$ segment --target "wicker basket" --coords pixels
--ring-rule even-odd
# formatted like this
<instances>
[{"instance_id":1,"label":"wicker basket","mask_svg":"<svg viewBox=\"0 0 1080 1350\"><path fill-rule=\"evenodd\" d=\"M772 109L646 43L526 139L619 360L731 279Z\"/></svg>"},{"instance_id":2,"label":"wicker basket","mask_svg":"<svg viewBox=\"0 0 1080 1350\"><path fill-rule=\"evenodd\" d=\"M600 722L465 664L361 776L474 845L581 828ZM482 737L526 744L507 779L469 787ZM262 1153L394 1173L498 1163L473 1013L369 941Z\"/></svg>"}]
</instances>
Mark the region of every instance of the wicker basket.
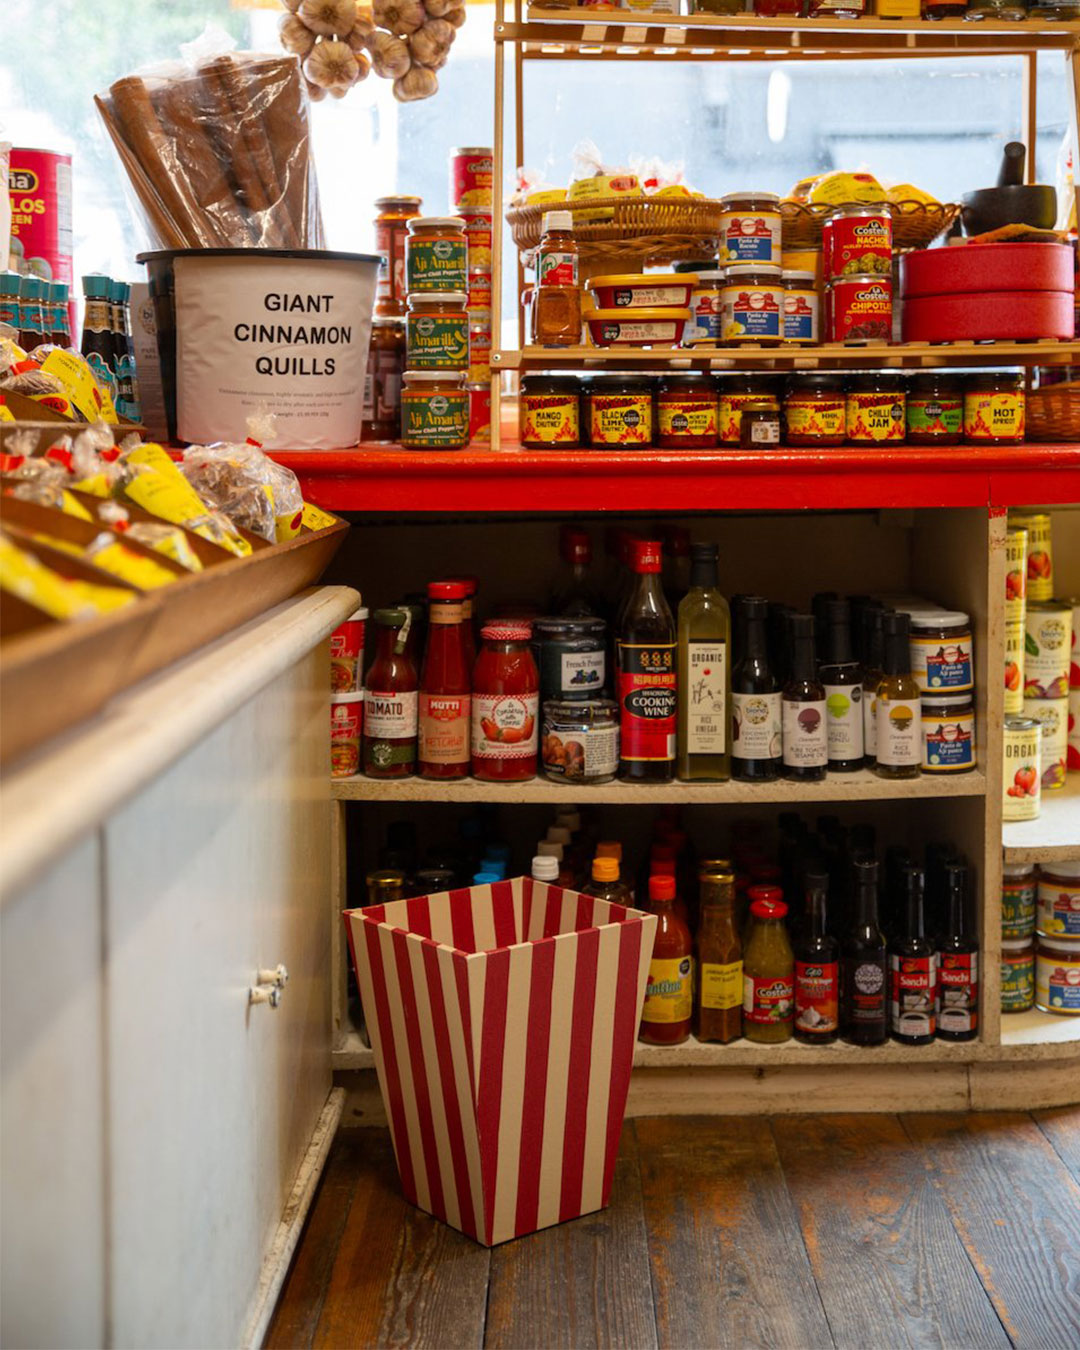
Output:
<instances>
[{"instance_id":1,"label":"wicker basket","mask_svg":"<svg viewBox=\"0 0 1080 1350\"><path fill-rule=\"evenodd\" d=\"M894 248L902 250L925 248L952 225L960 212L958 204L936 204L931 207L913 200L892 203L893 237ZM835 204L781 202L783 245L785 249L816 249L821 247L823 226L826 216L836 208Z\"/></svg>"},{"instance_id":2,"label":"wicker basket","mask_svg":"<svg viewBox=\"0 0 1080 1350\"><path fill-rule=\"evenodd\" d=\"M636 265L662 265L682 260L716 261L721 211L719 200L642 197L613 197L576 202L561 202L515 207L506 212L516 246L528 256L539 245L543 214L553 210L567 210L574 216L574 233L583 262L596 258ZM580 219L599 210L612 212L608 220Z\"/></svg>"},{"instance_id":3,"label":"wicker basket","mask_svg":"<svg viewBox=\"0 0 1080 1350\"><path fill-rule=\"evenodd\" d=\"M1031 441L1060 442L1080 442L1080 382L1074 382L1049 385L1029 392L1026 403L1026 438Z\"/></svg>"}]
</instances>

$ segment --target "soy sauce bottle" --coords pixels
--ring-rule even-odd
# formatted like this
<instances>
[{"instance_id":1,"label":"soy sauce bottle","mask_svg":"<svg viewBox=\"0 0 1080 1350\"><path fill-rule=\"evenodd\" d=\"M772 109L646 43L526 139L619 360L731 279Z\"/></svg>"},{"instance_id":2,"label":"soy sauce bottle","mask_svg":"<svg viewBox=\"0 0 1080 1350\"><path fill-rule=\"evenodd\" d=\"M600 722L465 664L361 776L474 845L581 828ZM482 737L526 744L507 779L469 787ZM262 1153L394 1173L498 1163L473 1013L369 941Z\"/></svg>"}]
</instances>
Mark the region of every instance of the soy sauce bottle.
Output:
<instances>
[{"instance_id":1,"label":"soy sauce bottle","mask_svg":"<svg viewBox=\"0 0 1080 1350\"><path fill-rule=\"evenodd\" d=\"M937 998L937 956L934 941L925 935L924 914L924 874L920 868L909 865L903 868L904 914L900 935L894 938L889 945L890 1029L893 1039L904 1044L921 1045L933 1042L936 1028Z\"/></svg>"},{"instance_id":2,"label":"soy sauce bottle","mask_svg":"<svg viewBox=\"0 0 1080 1350\"><path fill-rule=\"evenodd\" d=\"M827 745L825 689L817 678L815 666L814 621L813 615L793 615L790 620L793 647L791 676L783 690L783 763L785 776L802 781L819 781L825 779L828 759Z\"/></svg>"},{"instance_id":3,"label":"soy sauce bottle","mask_svg":"<svg viewBox=\"0 0 1080 1350\"><path fill-rule=\"evenodd\" d=\"M867 1046L885 1043L888 1035L887 982L887 956L885 939L878 926L878 863L869 861L856 861L853 866L855 880L854 922L843 943L842 956L842 1015L845 1039L854 1044Z\"/></svg>"},{"instance_id":4,"label":"soy sauce bottle","mask_svg":"<svg viewBox=\"0 0 1080 1350\"><path fill-rule=\"evenodd\" d=\"M962 861L951 861L945 864L945 888L948 919L945 932L938 941L939 987L937 1037L953 1041L969 1041L976 1038L978 1023L978 944L975 938L967 934L966 897L969 869Z\"/></svg>"}]
</instances>

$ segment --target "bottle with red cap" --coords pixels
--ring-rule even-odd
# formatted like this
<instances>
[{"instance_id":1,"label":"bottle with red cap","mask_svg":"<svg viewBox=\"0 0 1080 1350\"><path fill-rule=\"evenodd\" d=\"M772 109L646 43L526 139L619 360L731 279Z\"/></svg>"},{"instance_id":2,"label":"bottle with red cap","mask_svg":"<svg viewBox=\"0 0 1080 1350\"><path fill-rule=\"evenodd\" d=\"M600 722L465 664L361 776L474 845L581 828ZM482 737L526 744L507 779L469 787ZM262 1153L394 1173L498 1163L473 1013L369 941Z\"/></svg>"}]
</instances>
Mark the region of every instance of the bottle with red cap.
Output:
<instances>
[{"instance_id":1,"label":"bottle with red cap","mask_svg":"<svg viewBox=\"0 0 1080 1350\"><path fill-rule=\"evenodd\" d=\"M779 1043L793 1036L794 1011L794 955L785 924L788 910L779 887L759 884L749 889L751 923L743 961L743 1032L746 1039L759 1043Z\"/></svg>"},{"instance_id":2,"label":"bottle with red cap","mask_svg":"<svg viewBox=\"0 0 1080 1350\"><path fill-rule=\"evenodd\" d=\"M566 617L594 617L600 613L599 601L592 586L592 545L588 532L580 528L565 526L559 532L560 565L554 580L550 600L550 614Z\"/></svg>"},{"instance_id":3,"label":"bottle with red cap","mask_svg":"<svg viewBox=\"0 0 1080 1350\"><path fill-rule=\"evenodd\" d=\"M418 755L418 769L421 777L432 779L458 779L467 777L470 771L470 699L472 683L472 670L465 638L465 608L467 589L462 581L431 582L428 587L428 636L420 683Z\"/></svg>"},{"instance_id":4,"label":"bottle with red cap","mask_svg":"<svg viewBox=\"0 0 1080 1350\"><path fill-rule=\"evenodd\" d=\"M527 624L500 622L485 625L481 632L482 644L473 673L471 709L472 720L471 747L472 772L476 778L491 781L524 781L537 776L539 675L529 644L531 630Z\"/></svg>"},{"instance_id":5,"label":"bottle with red cap","mask_svg":"<svg viewBox=\"0 0 1080 1350\"><path fill-rule=\"evenodd\" d=\"M618 699L620 706L620 778L637 781L668 782L674 778L676 746L677 688L676 661L676 632L672 614L661 588L661 547L657 541L631 540L630 561L635 580L618 633Z\"/></svg>"},{"instance_id":6,"label":"bottle with red cap","mask_svg":"<svg viewBox=\"0 0 1080 1350\"><path fill-rule=\"evenodd\" d=\"M465 587L465 599L463 605L463 634L469 671L471 671L475 663L477 653L474 626L475 599L478 589L478 579L474 576L451 577L452 581L459 583Z\"/></svg>"},{"instance_id":7,"label":"bottle with red cap","mask_svg":"<svg viewBox=\"0 0 1080 1350\"><path fill-rule=\"evenodd\" d=\"M684 1042L690 1036L693 1006L693 952L690 930L675 911L676 884L674 876L654 875L649 880L649 908L658 918L639 1033L640 1040L651 1044L672 1045Z\"/></svg>"}]
</instances>

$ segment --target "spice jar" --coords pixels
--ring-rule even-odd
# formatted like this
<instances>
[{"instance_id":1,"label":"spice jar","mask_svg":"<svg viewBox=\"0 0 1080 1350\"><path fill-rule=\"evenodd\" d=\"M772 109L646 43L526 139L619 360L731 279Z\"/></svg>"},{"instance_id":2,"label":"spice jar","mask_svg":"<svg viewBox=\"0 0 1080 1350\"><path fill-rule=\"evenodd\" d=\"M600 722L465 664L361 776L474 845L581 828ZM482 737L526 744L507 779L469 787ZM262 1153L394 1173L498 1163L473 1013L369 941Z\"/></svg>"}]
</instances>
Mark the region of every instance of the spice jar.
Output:
<instances>
[{"instance_id":1,"label":"spice jar","mask_svg":"<svg viewBox=\"0 0 1080 1350\"><path fill-rule=\"evenodd\" d=\"M467 287L468 260L464 221L457 217L418 217L408 220L406 246L406 276L409 295L419 292L465 292Z\"/></svg>"},{"instance_id":2,"label":"spice jar","mask_svg":"<svg viewBox=\"0 0 1080 1350\"><path fill-rule=\"evenodd\" d=\"M785 440L788 445L802 447L826 447L843 445L845 438L845 399L842 377L825 374L809 374L790 377L784 402Z\"/></svg>"},{"instance_id":3,"label":"spice jar","mask_svg":"<svg viewBox=\"0 0 1080 1350\"><path fill-rule=\"evenodd\" d=\"M721 263L735 264L749 263L772 267L780 267L782 221L778 196L764 192L737 192L725 195L721 200L721 212L719 238L719 259Z\"/></svg>"},{"instance_id":4,"label":"spice jar","mask_svg":"<svg viewBox=\"0 0 1080 1350\"><path fill-rule=\"evenodd\" d=\"M618 764L619 728L619 706L610 699L590 698L583 701L550 700L543 703L542 759L544 776L555 781L589 785L601 784L614 780Z\"/></svg>"},{"instance_id":5,"label":"spice jar","mask_svg":"<svg viewBox=\"0 0 1080 1350\"><path fill-rule=\"evenodd\" d=\"M592 448L609 448L627 446L650 446L653 439L653 404L651 383L647 378L625 375L597 377L590 381L587 393L589 412L589 437Z\"/></svg>"},{"instance_id":6,"label":"spice jar","mask_svg":"<svg viewBox=\"0 0 1080 1350\"><path fill-rule=\"evenodd\" d=\"M974 770L976 762L975 741L975 714L973 698L970 694L945 694L937 696L924 693L920 701L923 750L922 769L924 773L949 775Z\"/></svg>"},{"instance_id":7,"label":"spice jar","mask_svg":"<svg viewBox=\"0 0 1080 1350\"><path fill-rule=\"evenodd\" d=\"M437 369L463 372L469 368L469 323L465 308L466 294L462 292L423 292L409 296L406 330L406 361L409 369Z\"/></svg>"},{"instance_id":8,"label":"spice jar","mask_svg":"<svg viewBox=\"0 0 1080 1350\"><path fill-rule=\"evenodd\" d=\"M406 324L399 318L375 317L372 325L365 385L361 433L361 441L396 441L399 435L401 414L401 386L405 366Z\"/></svg>"},{"instance_id":9,"label":"spice jar","mask_svg":"<svg viewBox=\"0 0 1080 1350\"><path fill-rule=\"evenodd\" d=\"M963 386L958 376L948 373L924 372L914 376L908 390L906 410L907 441L912 444L929 445L945 445L956 444L962 439L963 421Z\"/></svg>"},{"instance_id":10,"label":"spice jar","mask_svg":"<svg viewBox=\"0 0 1080 1350\"><path fill-rule=\"evenodd\" d=\"M552 211L544 214L542 224L543 231L536 257L536 285L532 308L533 340L538 345L561 347L573 346L581 342L581 293L579 285L579 251L573 232L573 217L570 211Z\"/></svg>"},{"instance_id":11,"label":"spice jar","mask_svg":"<svg viewBox=\"0 0 1080 1350\"><path fill-rule=\"evenodd\" d=\"M594 696L604 689L606 680L607 623L602 618L586 616L553 616L537 618L532 625L532 649L540 674L541 701L556 700L570 701Z\"/></svg>"},{"instance_id":12,"label":"spice jar","mask_svg":"<svg viewBox=\"0 0 1080 1350\"><path fill-rule=\"evenodd\" d=\"M401 402L402 422L401 443L404 448L446 450L463 448L468 442L470 415L470 400L461 375L454 372L434 371L409 371L404 375Z\"/></svg>"},{"instance_id":13,"label":"spice jar","mask_svg":"<svg viewBox=\"0 0 1080 1350\"><path fill-rule=\"evenodd\" d=\"M784 288L783 336L785 342L804 345L815 344L820 341L819 310L819 297L813 272L798 270L786 270L782 273Z\"/></svg>"},{"instance_id":14,"label":"spice jar","mask_svg":"<svg viewBox=\"0 0 1080 1350\"><path fill-rule=\"evenodd\" d=\"M1037 895L1037 883L1034 863L1004 863L1002 867L1001 912L1001 935L1003 940L1031 940L1035 930Z\"/></svg>"},{"instance_id":15,"label":"spice jar","mask_svg":"<svg viewBox=\"0 0 1080 1350\"><path fill-rule=\"evenodd\" d=\"M1029 1011L1035 1004L1035 943L1032 937L1001 941L1000 1009L1003 1014Z\"/></svg>"},{"instance_id":16,"label":"spice jar","mask_svg":"<svg viewBox=\"0 0 1080 1350\"><path fill-rule=\"evenodd\" d=\"M720 287L723 341L730 345L753 344L778 345L782 336L782 318L784 310L784 285L780 267L754 263L730 264Z\"/></svg>"},{"instance_id":17,"label":"spice jar","mask_svg":"<svg viewBox=\"0 0 1080 1350\"><path fill-rule=\"evenodd\" d=\"M375 235L375 247L380 259L376 295L375 315L393 317L404 316L406 309L407 286L406 277L406 246L408 221L420 215L421 198L412 196L380 197L374 201L379 213L374 223Z\"/></svg>"},{"instance_id":18,"label":"spice jar","mask_svg":"<svg viewBox=\"0 0 1080 1350\"><path fill-rule=\"evenodd\" d=\"M718 394L714 380L707 374L668 374L659 381L656 399L656 444L662 448L705 449L717 447Z\"/></svg>"},{"instance_id":19,"label":"spice jar","mask_svg":"<svg viewBox=\"0 0 1080 1350\"><path fill-rule=\"evenodd\" d=\"M775 383L759 375L737 375L725 377L720 381L718 411L718 432L720 444L740 445L742 410L750 403L764 404L772 407L779 413L780 404Z\"/></svg>"},{"instance_id":20,"label":"spice jar","mask_svg":"<svg viewBox=\"0 0 1080 1350\"><path fill-rule=\"evenodd\" d=\"M743 408L740 426L740 447L745 448L759 449L778 446L780 442L780 412L766 400L748 402Z\"/></svg>"},{"instance_id":21,"label":"spice jar","mask_svg":"<svg viewBox=\"0 0 1080 1350\"><path fill-rule=\"evenodd\" d=\"M1048 937L1063 937L1073 940L1080 939L1080 862L1061 861L1042 864L1038 879L1036 927L1038 932Z\"/></svg>"},{"instance_id":22,"label":"spice jar","mask_svg":"<svg viewBox=\"0 0 1080 1350\"><path fill-rule=\"evenodd\" d=\"M1044 1012L1074 1016L1080 1015L1080 942L1063 938L1052 938L1040 936L1037 940L1035 970L1035 1005Z\"/></svg>"},{"instance_id":23,"label":"spice jar","mask_svg":"<svg viewBox=\"0 0 1080 1350\"><path fill-rule=\"evenodd\" d=\"M1025 429L1025 398L1022 374L1002 371L969 376L966 382L964 396L964 436L967 441L985 445L1009 445L1023 442Z\"/></svg>"},{"instance_id":24,"label":"spice jar","mask_svg":"<svg viewBox=\"0 0 1080 1350\"><path fill-rule=\"evenodd\" d=\"M529 626L510 623L486 624L481 631L482 645L473 674L471 756L473 777L488 781L522 781L535 777L537 768L539 693L538 671L529 646Z\"/></svg>"},{"instance_id":25,"label":"spice jar","mask_svg":"<svg viewBox=\"0 0 1080 1350\"><path fill-rule=\"evenodd\" d=\"M857 445L871 445L903 442L905 437L905 393L902 377L893 372L883 371L853 376L848 383L846 395L846 433L848 442Z\"/></svg>"},{"instance_id":26,"label":"spice jar","mask_svg":"<svg viewBox=\"0 0 1080 1350\"><path fill-rule=\"evenodd\" d=\"M579 382L575 377L530 375L522 378L520 394L521 445L529 449L561 449L578 447L581 443Z\"/></svg>"}]
</instances>

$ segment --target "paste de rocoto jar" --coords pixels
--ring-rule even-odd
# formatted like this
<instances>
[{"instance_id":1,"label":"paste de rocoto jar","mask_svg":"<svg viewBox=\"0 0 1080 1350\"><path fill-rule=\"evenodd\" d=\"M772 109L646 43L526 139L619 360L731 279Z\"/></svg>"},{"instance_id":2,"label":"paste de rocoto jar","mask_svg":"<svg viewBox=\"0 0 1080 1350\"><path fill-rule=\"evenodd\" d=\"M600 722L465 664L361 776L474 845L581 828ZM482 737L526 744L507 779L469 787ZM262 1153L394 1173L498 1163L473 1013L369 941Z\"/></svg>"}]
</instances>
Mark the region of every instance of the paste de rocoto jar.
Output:
<instances>
[{"instance_id":1,"label":"paste de rocoto jar","mask_svg":"<svg viewBox=\"0 0 1080 1350\"><path fill-rule=\"evenodd\" d=\"M721 200L721 218L719 240L719 258L722 263L752 263L779 267L781 258L781 241L782 219L777 195L766 193L736 192L724 196Z\"/></svg>"},{"instance_id":2,"label":"paste de rocoto jar","mask_svg":"<svg viewBox=\"0 0 1080 1350\"><path fill-rule=\"evenodd\" d=\"M1037 883L1034 863L1004 863L1002 869L1001 918L1001 935L1004 940L1029 940L1033 937L1035 929L1037 894Z\"/></svg>"},{"instance_id":3,"label":"paste de rocoto jar","mask_svg":"<svg viewBox=\"0 0 1080 1350\"><path fill-rule=\"evenodd\" d=\"M891 276L880 274L854 274L836 278L828 284L826 305L827 321L827 340L848 345L876 342L888 343L892 336L893 285Z\"/></svg>"},{"instance_id":4,"label":"paste de rocoto jar","mask_svg":"<svg viewBox=\"0 0 1080 1350\"><path fill-rule=\"evenodd\" d=\"M850 275L892 275L892 221L890 208L884 204L876 205L852 203L836 207L827 216L822 229L823 263L827 280Z\"/></svg>"},{"instance_id":5,"label":"paste de rocoto jar","mask_svg":"<svg viewBox=\"0 0 1080 1350\"><path fill-rule=\"evenodd\" d=\"M554 449L577 448L581 443L579 382L574 376L538 376L530 375L522 378L520 396L521 440L523 447L531 449Z\"/></svg>"},{"instance_id":6,"label":"paste de rocoto jar","mask_svg":"<svg viewBox=\"0 0 1080 1350\"><path fill-rule=\"evenodd\" d=\"M406 246L408 221L420 215L421 199L413 196L380 197L374 202L379 212L374 224L376 250L380 258L376 297L375 315L390 317L404 316L406 312L407 284L406 279Z\"/></svg>"},{"instance_id":7,"label":"paste de rocoto jar","mask_svg":"<svg viewBox=\"0 0 1080 1350\"><path fill-rule=\"evenodd\" d=\"M723 341L729 345L756 343L778 345L783 335L782 324L785 296L781 267L754 263L742 263L729 265L720 287Z\"/></svg>"},{"instance_id":8,"label":"paste de rocoto jar","mask_svg":"<svg viewBox=\"0 0 1080 1350\"><path fill-rule=\"evenodd\" d=\"M920 700L923 750L922 768L924 773L948 775L974 770L976 764L975 713L973 698L970 694L945 694L937 696L924 694Z\"/></svg>"},{"instance_id":9,"label":"paste de rocoto jar","mask_svg":"<svg viewBox=\"0 0 1080 1350\"><path fill-rule=\"evenodd\" d=\"M782 274L785 293L783 323L784 342L806 345L820 343L819 296L815 281L814 273L807 271L785 270Z\"/></svg>"},{"instance_id":10,"label":"paste de rocoto jar","mask_svg":"<svg viewBox=\"0 0 1080 1350\"><path fill-rule=\"evenodd\" d=\"M958 611L910 611L910 638L911 672L923 693L968 692L974 688L972 632L969 614Z\"/></svg>"},{"instance_id":11,"label":"paste de rocoto jar","mask_svg":"<svg viewBox=\"0 0 1080 1350\"><path fill-rule=\"evenodd\" d=\"M717 447L718 392L714 381L708 374L668 374L660 380L656 397L656 444L662 448L706 449Z\"/></svg>"},{"instance_id":12,"label":"paste de rocoto jar","mask_svg":"<svg viewBox=\"0 0 1080 1350\"><path fill-rule=\"evenodd\" d=\"M469 394L465 387L462 375L451 371L407 371L403 378L404 382L401 396L402 416L401 445L411 449L460 449L468 443L470 416Z\"/></svg>"},{"instance_id":13,"label":"paste de rocoto jar","mask_svg":"<svg viewBox=\"0 0 1080 1350\"><path fill-rule=\"evenodd\" d=\"M967 441L987 445L1008 445L1023 442L1025 430L1025 397L1022 375L1012 372L992 372L969 376L966 382L964 397L964 436Z\"/></svg>"},{"instance_id":14,"label":"paste de rocoto jar","mask_svg":"<svg viewBox=\"0 0 1080 1350\"><path fill-rule=\"evenodd\" d=\"M901 377L892 372L883 371L851 377L848 383L846 397L846 435L849 443L863 445L894 444L905 440L905 392Z\"/></svg>"},{"instance_id":15,"label":"paste de rocoto jar","mask_svg":"<svg viewBox=\"0 0 1080 1350\"><path fill-rule=\"evenodd\" d=\"M457 217L416 217L409 220L406 244L406 275L409 295L419 292L467 292L468 262L464 220Z\"/></svg>"},{"instance_id":16,"label":"paste de rocoto jar","mask_svg":"<svg viewBox=\"0 0 1080 1350\"><path fill-rule=\"evenodd\" d=\"M809 374L790 377L784 401L785 439L788 445L804 447L829 447L842 445L845 440L845 397L842 377L825 374Z\"/></svg>"},{"instance_id":17,"label":"paste de rocoto jar","mask_svg":"<svg viewBox=\"0 0 1080 1350\"><path fill-rule=\"evenodd\" d=\"M553 616L536 618L532 626L532 649L540 674L540 692L542 703L551 700L571 701L596 696L604 689L606 681L607 624L602 618L585 616Z\"/></svg>"},{"instance_id":18,"label":"paste de rocoto jar","mask_svg":"<svg viewBox=\"0 0 1080 1350\"><path fill-rule=\"evenodd\" d=\"M647 378L619 375L595 377L589 384L587 394L589 409L589 438L592 448L651 446L653 438L653 401L652 384Z\"/></svg>"},{"instance_id":19,"label":"paste de rocoto jar","mask_svg":"<svg viewBox=\"0 0 1080 1350\"><path fill-rule=\"evenodd\" d=\"M924 372L914 376L908 389L906 418L908 442L913 444L936 445L956 444L962 439L964 390L960 377L947 373Z\"/></svg>"},{"instance_id":20,"label":"paste de rocoto jar","mask_svg":"<svg viewBox=\"0 0 1080 1350\"><path fill-rule=\"evenodd\" d=\"M1035 1001L1035 942L1030 938L1002 940L1001 949L1000 1006L1002 1013L1017 1013L1031 1010Z\"/></svg>"},{"instance_id":21,"label":"paste de rocoto jar","mask_svg":"<svg viewBox=\"0 0 1080 1350\"><path fill-rule=\"evenodd\" d=\"M406 332L406 361L408 369L441 369L451 371L468 370L470 357L470 333L465 292L456 292L423 292L409 296Z\"/></svg>"},{"instance_id":22,"label":"paste de rocoto jar","mask_svg":"<svg viewBox=\"0 0 1080 1350\"><path fill-rule=\"evenodd\" d=\"M522 781L535 777L537 768L539 694L539 676L529 645L530 630L528 625L500 622L485 625L481 631L482 645L473 674L471 756L473 777L489 781Z\"/></svg>"},{"instance_id":23,"label":"paste de rocoto jar","mask_svg":"<svg viewBox=\"0 0 1080 1350\"><path fill-rule=\"evenodd\" d=\"M583 701L550 700L543 703L542 763L544 775L554 781L590 785L605 783L615 778L618 764L619 740L619 706L610 699L589 698Z\"/></svg>"},{"instance_id":24,"label":"paste de rocoto jar","mask_svg":"<svg viewBox=\"0 0 1080 1350\"><path fill-rule=\"evenodd\" d=\"M1080 862L1061 861L1041 865L1038 880L1036 930L1047 938L1063 937L1080 941Z\"/></svg>"},{"instance_id":25,"label":"paste de rocoto jar","mask_svg":"<svg viewBox=\"0 0 1080 1350\"><path fill-rule=\"evenodd\" d=\"M683 346L689 346L702 343L718 343L722 335L722 308L720 296L720 286L725 274L724 269L700 271L690 299L691 319L684 329Z\"/></svg>"},{"instance_id":26,"label":"paste de rocoto jar","mask_svg":"<svg viewBox=\"0 0 1080 1350\"><path fill-rule=\"evenodd\" d=\"M742 412L748 403L768 404L779 413L780 405L775 384L767 378L759 375L736 375L723 377L719 386L718 423L719 443L739 446L741 438L741 424Z\"/></svg>"},{"instance_id":27,"label":"paste de rocoto jar","mask_svg":"<svg viewBox=\"0 0 1080 1350\"><path fill-rule=\"evenodd\" d=\"M1035 1004L1040 1010L1050 1013L1075 1016L1080 1015L1080 942L1059 937L1054 938L1039 936L1037 940L1035 970Z\"/></svg>"},{"instance_id":28,"label":"paste de rocoto jar","mask_svg":"<svg viewBox=\"0 0 1080 1350\"><path fill-rule=\"evenodd\" d=\"M1006 715L1003 721L1003 796L1002 817L1005 822L1034 819L1039 816L1041 807L1041 728L1039 722L1030 717Z\"/></svg>"}]
</instances>

